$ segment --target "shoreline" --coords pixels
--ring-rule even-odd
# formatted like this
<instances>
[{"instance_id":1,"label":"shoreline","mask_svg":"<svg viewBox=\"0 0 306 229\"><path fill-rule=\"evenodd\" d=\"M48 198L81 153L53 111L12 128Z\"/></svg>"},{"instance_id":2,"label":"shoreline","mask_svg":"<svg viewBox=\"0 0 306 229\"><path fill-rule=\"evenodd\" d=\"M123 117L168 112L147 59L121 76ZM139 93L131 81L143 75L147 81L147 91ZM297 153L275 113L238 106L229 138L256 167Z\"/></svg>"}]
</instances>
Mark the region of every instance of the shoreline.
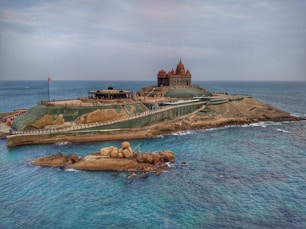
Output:
<instances>
[{"instance_id":1,"label":"shoreline","mask_svg":"<svg viewBox=\"0 0 306 229\"><path fill-rule=\"evenodd\" d=\"M225 103L217 104L209 104L202 106L190 113L178 117L170 118L160 121L156 121L141 127L134 127L106 129L82 129L71 131L66 131L54 133L48 132L39 133L13 134L6 133L7 143L7 147L12 147L24 145L41 144L49 144L66 141L74 143L89 142L118 140L122 141L136 139L154 138L162 135L166 135L184 131L198 130L202 130L214 128L221 128L227 126L238 126L266 121L278 122L287 121L298 121L305 120L305 118L293 116L287 112L283 111L268 104L252 98L245 98L238 101L229 101Z\"/></svg>"},{"instance_id":2,"label":"shoreline","mask_svg":"<svg viewBox=\"0 0 306 229\"><path fill-rule=\"evenodd\" d=\"M203 130L216 129L225 127L249 125L262 122L276 122L299 121L305 120L304 118L291 116L291 117L273 120L269 119L263 119L254 121L248 120L228 118L229 119L222 119L216 120L212 122L207 121L202 123L193 124L191 128L182 126L179 128L175 128L176 125L175 122L180 120L171 120L172 125L168 123L161 124L157 124L141 128L137 128L117 130L113 130L101 132L95 134L89 131L87 134L69 133L64 133L56 135L44 134L46 135L39 135L39 139L37 134L23 136L25 135L15 135L11 138L12 135L8 135L7 138L8 147L13 147L25 145L46 144L52 144L60 142L82 143L89 142L105 141L109 141L122 140L120 141L129 140L155 138L159 136L170 135L175 133L196 130ZM169 127L167 128L162 128L161 125Z\"/></svg>"}]
</instances>

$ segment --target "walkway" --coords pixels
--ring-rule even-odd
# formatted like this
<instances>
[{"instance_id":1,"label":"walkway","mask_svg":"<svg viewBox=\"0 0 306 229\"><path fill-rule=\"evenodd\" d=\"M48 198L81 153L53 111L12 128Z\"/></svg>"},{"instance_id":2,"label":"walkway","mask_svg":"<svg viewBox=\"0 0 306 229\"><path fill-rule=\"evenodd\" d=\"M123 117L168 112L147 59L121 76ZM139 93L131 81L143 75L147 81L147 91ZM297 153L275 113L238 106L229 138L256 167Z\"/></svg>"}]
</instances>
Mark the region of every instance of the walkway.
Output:
<instances>
[{"instance_id":1,"label":"walkway","mask_svg":"<svg viewBox=\"0 0 306 229\"><path fill-rule=\"evenodd\" d=\"M56 128L44 129L34 130L30 131L16 130L11 130L10 134L15 135L19 135L24 134L22 135L35 134L46 134L57 133L70 132L78 130L82 130L91 128L100 127L108 125L136 119L141 118L155 114L161 113L168 110L175 109L179 107L183 107L188 106L192 104L200 104L204 105L204 102L198 102L194 103L191 103L173 106L165 107L161 109L156 110L152 110L146 111L142 113L125 118L114 120L116 121L100 122L92 123L75 125L67 127L55 129Z\"/></svg>"},{"instance_id":2,"label":"walkway","mask_svg":"<svg viewBox=\"0 0 306 229\"><path fill-rule=\"evenodd\" d=\"M217 97L211 101L201 101L192 103L188 103L180 105L172 106L166 106L162 108L156 110L152 110L146 111L142 113L125 118L114 120L116 121L100 122L92 123L75 125L67 127L59 128L42 129L30 131L16 130L10 130L10 133L14 135L27 134L46 134L55 133L72 132L78 130L83 130L91 128L100 127L113 124L141 118L155 114L161 113L168 110L175 109L179 107L183 107L188 106L192 104L213 105L215 105L223 103L227 103L230 101L240 100L244 98L250 98L250 96L248 95L235 95L225 98L220 98Z\"/></svg>"}]
</instances>

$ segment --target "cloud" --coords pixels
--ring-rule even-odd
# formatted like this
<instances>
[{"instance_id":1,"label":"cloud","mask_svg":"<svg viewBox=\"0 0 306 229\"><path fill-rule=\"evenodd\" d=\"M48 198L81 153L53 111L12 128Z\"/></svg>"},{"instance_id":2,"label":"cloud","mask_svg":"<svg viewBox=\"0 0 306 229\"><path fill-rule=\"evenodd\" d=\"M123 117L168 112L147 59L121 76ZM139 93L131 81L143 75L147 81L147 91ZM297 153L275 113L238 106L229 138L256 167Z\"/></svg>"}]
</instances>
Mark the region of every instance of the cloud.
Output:
<instances>
[{"instance_id":1,"label":"cloud","mask_svg":"<svg viewBox=\"0 0 306 229\"><path fill-rule=\"evenodd\" d=\"M271 7L271 4L269 2L263 1L259 1L252 4L254 5L251 5L255 8L267 8Z\"/></svg>"},{"instance_id":2,"label":"cloud","mask_svg":"<svg viewBox=\"0 0 306 229\"><path fill-rule=\"evenodd\" d=\"M203 72L213 78L220 79L225 77L234 79L237 74L243 72L253 80L256 72L261 76L266 72L271 75L271 68L275 69L274 78L279 74L289 74L289 70L284 70L284 66L295 68L296 75L302 75L306 69L298 60L306 57L305 51L306 41L304 8L306 4L299 3L295 0L290 3L285 3L257 0L251 0L249 4L241 0L219 1L210 1L206 2L194 0L188 1L148 1L144 0L124 1L115 0L109 1L88 0L62 1L35 1L27 3L9 3L0 6L0 77L19 77L18 66L25 66L34 78L43 73L44 68L51 71L56 71L63 77L81 77L86 72L94 78L98 77L100 71L106 76L114 74L113 69L120 63L120 68L131 78L142 78L145 72L155 77L155 71L161 68L167 69L172 68L180 57L189 65L195 78L202 76ZM124 77L118 73L117 78ZM38 64L39 72L35 73Z\"/></svg>"},{"instance_id":3,"label":"cloud","mask_svg":"<svg viewBox=\"0 0 306 229\"><path fill-rule=\"evenodd\" d=\"M33 10L29 9L21 9L23 10L18 9L2 8L4 9L0 9L0 20L2 23L6 23L14 25L31 26L38 26L40 21L37 14L35 14L35 10L33 13Z\"/></svg>"},{"instance_id":4,"label":"cloud","mask_svg":"<svg viewBox=\"0 0 306 229\"><path fill-rule=\"evenodd\" d=\"M230 6L218 7L210 5L204 5L197 2L188 3L177 1L168 1L165 3L161 1L140 1L134 5L124 1L104 2L89 1L89 5L81 1L72 2L68 1L60 1L55 3L44 3L20 9L1 9L0 22L12 25L12 28L19 28L22 33L28 32L34 35L40 36L42 34L56 39L66 37L87 37L95 42L99 40L117 40L121 42L134 43L150 43L162 46L168 45L180 47L181 45L188 46L189 39L194 40L201 39L202 36L211 35L210 30L200 32L199 30L209 25L209 20L228 20L229 18L240 19L245 19L247 16L239 12L234 12ZM195 42L191 45L196 45L200 42Z\"/></svg>"}]
</instances>

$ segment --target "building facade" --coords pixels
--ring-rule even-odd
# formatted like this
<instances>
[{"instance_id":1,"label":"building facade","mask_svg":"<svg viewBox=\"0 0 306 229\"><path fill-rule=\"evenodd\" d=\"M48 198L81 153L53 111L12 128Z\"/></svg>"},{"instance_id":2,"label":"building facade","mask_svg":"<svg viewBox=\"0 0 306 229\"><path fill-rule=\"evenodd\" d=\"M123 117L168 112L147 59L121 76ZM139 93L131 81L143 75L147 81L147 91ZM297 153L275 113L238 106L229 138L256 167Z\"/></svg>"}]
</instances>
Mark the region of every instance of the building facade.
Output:
<instances>
[{"instance_id":1,"label":"building facade","mask_svg":"<svg viewBox=\"0 0 306 229\"><path fill-rule=\"evenodd\" d=\"M108 89L104 89L98 90L88 91L88 98L105 99L125 99L132 98L132 91L122 90L117 90L112 88L114 87L109 87Z\"/></svg>"},{"instance_id":2,"label":"building facade","mask_svg":"<svg viewBox=\"0 0 306 229\"><path fill-rule=\"evenodd\" d=\"M157 77L157 86L159 87L166 86L173 87L177 86L182 87L187 87L191 86L191 74L188 68L185 72L185 68L184 65L180 59L179 64L178 62L175 72L173 69L167 72L164 70L163 69L158 72Z\"/></svg>"}]
</instances>

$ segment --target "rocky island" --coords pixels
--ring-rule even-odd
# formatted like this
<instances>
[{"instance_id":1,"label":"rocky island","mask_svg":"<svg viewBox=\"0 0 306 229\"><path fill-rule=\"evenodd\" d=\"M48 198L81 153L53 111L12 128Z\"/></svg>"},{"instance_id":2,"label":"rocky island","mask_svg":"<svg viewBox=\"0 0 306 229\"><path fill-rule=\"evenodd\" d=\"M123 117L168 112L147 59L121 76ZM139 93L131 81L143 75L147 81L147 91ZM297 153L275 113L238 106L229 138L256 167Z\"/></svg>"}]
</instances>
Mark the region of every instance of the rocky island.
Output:
<instances>
[{"instance_id":1,"label":"rocky island","mask_svg":"<svg viewBox=\"0 0 306 229\"><path fill-rule=\"evenodd\" d=\"M65 169L72 169L92 171L94 170L105 171L116 171L139 172L155 172L158 176L162 171L170 169L169 163L175 162L175 157L172 151L166 150L162 151L158 153L150 153L134 152L131 147L129 142L122 142L120 150L116 147L112 146L102 148L99 152L94 152L89 155L81 157L75 154L66 155L61 153L62 154L58 154L39 158L31 162L32 165L44 166Z\"/></svg>"},{"instance_id":2,"label":"rocky island","mask_svg":"<svg viewBox=\"0 0 306 229\"><path fill-rule=\"evenodd\" d=\"M10 133L7 137L7 143L9 147L30 144L53 143L62 141L77 142L103 141L110 140L125 140L141 138L148 138L180 131L220 127L230 125L237 125L248 124L261 121L298 121L304 118L293 116L286 112L253 98L249 95L232 95L225 93L212 93L197 85L192 85L190 70L186 70L180 59L175 71L160 70L157 75L157 85L146 87L135 93L125 90L117 90L112 87L105 89L94 90L88 91L88 97L71 100L59 101L43 101L15 118L11 125Z\"/></svg>"}]
</instances>

